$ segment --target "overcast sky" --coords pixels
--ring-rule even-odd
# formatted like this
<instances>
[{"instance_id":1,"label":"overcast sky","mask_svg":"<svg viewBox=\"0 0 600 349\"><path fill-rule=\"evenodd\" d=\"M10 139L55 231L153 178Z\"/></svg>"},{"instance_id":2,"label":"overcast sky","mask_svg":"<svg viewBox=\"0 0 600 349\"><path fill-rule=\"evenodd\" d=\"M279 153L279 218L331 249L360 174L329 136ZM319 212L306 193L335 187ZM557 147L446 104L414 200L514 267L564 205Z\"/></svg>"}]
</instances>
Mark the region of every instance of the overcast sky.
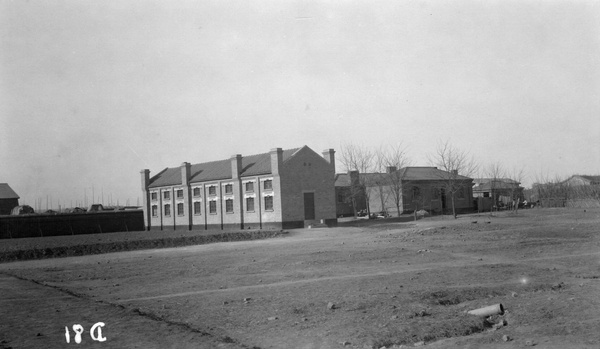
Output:
<instances>
[{"instance_id":1,"label":"overcast sky","mask_svg":"<svg viewBox=\"0 0 600 349\"><path fill-rule=\"evenodd\" d=\"M438 140L448 140L456 147L469 151L484 165L497 161L507 168L524 168L526 186L542 175L566 177L572 174L600 174L600 2L596 1L132 1L16 1L0 0L0 182L7 182L21 197L21 203L34 206L37 200L51 197L54 205L70 206L92 195L123 204L134 204L142 194L139 171L147 167L153 174L167 167L223 159L237 153L248 155L307 145L317 152L351 142L369 147L402 142L415 165L425 165Z\"/></svg>"}]
</instances>

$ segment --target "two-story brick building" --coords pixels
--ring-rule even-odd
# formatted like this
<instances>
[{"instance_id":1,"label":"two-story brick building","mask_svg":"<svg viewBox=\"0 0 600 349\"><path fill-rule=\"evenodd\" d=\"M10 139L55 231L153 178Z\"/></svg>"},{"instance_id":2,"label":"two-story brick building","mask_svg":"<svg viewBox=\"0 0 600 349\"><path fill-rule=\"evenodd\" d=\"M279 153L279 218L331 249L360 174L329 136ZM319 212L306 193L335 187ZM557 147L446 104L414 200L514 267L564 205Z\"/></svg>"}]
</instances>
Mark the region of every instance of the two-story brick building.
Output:
<instances>
[{"instance_id":1,"label":"two-story brick building","mask_svg":"<svg viewBox=\"0 0 600 349\"><path fill-rule=\"evenodd\" d=\"M185 162L179 167L165 169L151 177L148 169L141 170L142 189L144 193L144 220L147 229L171 230L182 229L186 230L292 228L323 222L329 225L337 224L334 186L335 164L334 149L325 150L322 157L306 146L304 147L287 150L279 148L273 149L268 153L247 156L235 155L228 159L206 163L192 164Z\"/></svg>"}]
</instances>

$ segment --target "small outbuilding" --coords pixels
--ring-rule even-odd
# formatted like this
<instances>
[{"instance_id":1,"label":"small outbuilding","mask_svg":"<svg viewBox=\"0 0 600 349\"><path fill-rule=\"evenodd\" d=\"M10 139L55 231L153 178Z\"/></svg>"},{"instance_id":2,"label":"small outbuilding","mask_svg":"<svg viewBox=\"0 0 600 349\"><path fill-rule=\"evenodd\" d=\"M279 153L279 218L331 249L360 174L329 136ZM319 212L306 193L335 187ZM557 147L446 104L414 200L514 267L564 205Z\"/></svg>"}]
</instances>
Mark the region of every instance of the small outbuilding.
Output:
<instances>
[{"instance_id":1,"label":"small outbuilding","mask_svg":"<svg viewBox=\"0 0 600 349\"><path fill-rule=\"evenodd\" d=\"M13 208L19 206L19 197L13 189L6 183L0 183L0 215L10 215Z\"/></svg>"}]
</instances>

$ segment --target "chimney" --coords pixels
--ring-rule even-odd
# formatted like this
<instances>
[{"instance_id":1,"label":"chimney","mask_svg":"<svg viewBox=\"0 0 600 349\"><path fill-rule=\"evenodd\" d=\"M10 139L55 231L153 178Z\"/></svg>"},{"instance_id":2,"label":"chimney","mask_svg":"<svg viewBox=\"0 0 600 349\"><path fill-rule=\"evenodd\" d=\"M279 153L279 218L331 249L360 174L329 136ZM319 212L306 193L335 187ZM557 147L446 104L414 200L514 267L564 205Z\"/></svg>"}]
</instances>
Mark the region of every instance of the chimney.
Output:
<instances>
[{"instance_id":1,"label":"chimney","mask_svg":"<svg viewBox=\"0 0 600 349\"><path fill-rule=\"evenodd\" d=\"M333 167L333 171L335 174L335 153L334 149L330 149L327 149L322 152L324 159Z\"/></svg>"},{"instance_id":2,"label":"chimney","mask_svg":"<svg viewBox=\"0 0 600 349\"><path fill-rule=\"evenodd\" d=\"M386 168L386 173L390 174L397 171L397 167L395 166L389 166L387 167Z\"/></svg>"},{"instance_id":3,"label":"chimney","mask_svg":"<svg viewBox=\"0 0 600 349\"><path fill-rule=\"evenodd\" d=\"M147 191L149 183L150 175L150 171L147 169L145 169L140 171L141 175L141 179L142 189L144 192Z\"/></svg>"},{"instance_id":4,"label":"chimney","mask_svg":"<svg viewBox=\"0 0 600 349\"><path fill-rule=\"evenodd\" d=\"M353 171L349 171L350 180L350 184L351 186L355 186L359 184L359 171L355 170Z\"/></svg>"},{"instance_id":5,"label":"chimney","mask_svg":"<svg viewBox=\"0 0 600 349\"><path fill-rule=\"evenodd\" d=\"M241 154L237 154L231 156L232 179L238 179L240 176L242 169L242 156Z\"/></svg>"},{"instance_id":6,"label":"chimney","mask_svg":"<svg viewBox=\"0 0 600 349\"><path fill-rule=\"evenodd\" d=\"M187 162L183 162L181 165L181 175L182 185L186 185L185 186L189 185L189 183L191 175L191 164Z\"/></svg>"},{"instance_id":7,"label":"chimney","mask_svg":"<svg viewBox=\"0 0 600 349\"><path fill-rule=\"evenodd\" d=\"M282 148L273 148L275 149L271 149L270 153L271 157L271 173L274 175L279 175L280 169L282 165L283 159L283 152Z\"/></svg>"}]
</instances>

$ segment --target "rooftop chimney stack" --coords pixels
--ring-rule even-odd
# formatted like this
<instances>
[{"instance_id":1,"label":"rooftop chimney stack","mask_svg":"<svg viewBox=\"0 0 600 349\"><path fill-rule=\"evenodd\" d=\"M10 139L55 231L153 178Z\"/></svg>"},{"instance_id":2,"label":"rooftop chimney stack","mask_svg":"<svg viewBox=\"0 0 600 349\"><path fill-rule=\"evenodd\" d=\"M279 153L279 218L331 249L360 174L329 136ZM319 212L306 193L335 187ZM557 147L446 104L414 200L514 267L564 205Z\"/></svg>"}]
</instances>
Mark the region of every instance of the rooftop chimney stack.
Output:
<instances>
[{"instance_id":1,"label":"rooftop chimney stack","mask_svg":"<svg viewBox=\"0 0 600 349\"><path fill-rule=\"evenodd\" d=\"M335 153L334 149L333 149L329 148L331 149L326 149L322 152L324 159L332 165L333 171L335 174Z\"/></svg>"},{"instance_id":2,"label":"rooftop chimney stack","mask_svg":"<svg viewBox=\"0 0 600 349\"><path fill-rule=\"evenodd\" d=\"M274 148L270 150L271 160L271 171L273 175L279 175L279 172L282 165L283 159L283 152L282 148Z\"/></svg>"},{"instance_id":3,"label":"rooftop chimney stack","mask_svg":"<svg viewBox=\"0 0 600 349\"><path fill-rule=\"evenodd\" d=\"M191 176L191 164L187 162L183 162L181 165L181 173L182 185L189 185L189 183Z\"/></svg>"},{"instance_id":4,"label":"rooftop chimney stack","mask_svg":"<svg viewBox=\"0 0 600 349\"><path fill-rule=\"evenodd\" d=\"M238 179L240 176L242 169L242 156L241 154L231 155L232 176L232 179Z\"/></svg>"},{"instance_id":5,"label":"rooftop chimney stack","mask_svg":"<svg viewBox=\"0 0 600 349\"><path fill-rule=\"evenodd\" d=\"M145 192L148 188L150 176L150 172L149 169L144 169L140 171L141 175L141 178L142 190Z\"/></svg>"},{"instance_id":6,"label":"rooftop chimney stack","mask_svg":"<svg viewBox=\"0 0 600 349\"><path fill-rule=\"evenodd\" d=\"M351 186L355 186L359 185L359 171L355 170L351 171L349 171L350 181Z\"/></svg>"}]
</instances>

